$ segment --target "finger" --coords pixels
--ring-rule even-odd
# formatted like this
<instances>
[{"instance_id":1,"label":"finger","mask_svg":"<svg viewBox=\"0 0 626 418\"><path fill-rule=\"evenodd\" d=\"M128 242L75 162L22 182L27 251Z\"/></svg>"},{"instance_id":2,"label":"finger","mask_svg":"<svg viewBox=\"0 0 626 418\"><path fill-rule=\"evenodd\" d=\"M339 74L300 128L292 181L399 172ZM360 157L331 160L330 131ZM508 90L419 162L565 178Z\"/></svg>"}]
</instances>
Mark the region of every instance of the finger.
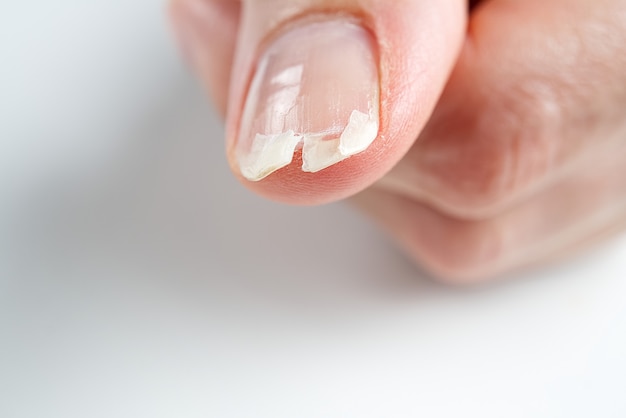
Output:
<instances>
[{"instance_id":1,"label":"finger","mask_svg":"<svg viewBox=\"0 0 626 418\"><path fill-rule=\"evenodd\" d=\"M247 187L271 199L298 204L316 204L343 198L365 188L384 175L403 156L426 122L442 90L462 42L467 0L417 1L355 0L247 0L242 3L242 15L228 106L227 127L227 151L233 171Z\"/></svg>"},{"instance_id":2,"label":"finger","mask_svg":"<svg viewBox=\"0 0 626 418\"><path fill-rule=\"evenodd\" d=\"M626 138L626 20L623 0L588 1L584 0L530 0L522 2L511 0L494 0L480 4L470 17L468 38L449 83L432 118L419 139L403 160L381 184L389 189L425 201L455 216L478 218L492 215L544 189L611 147L619 146Z\"/></svg>"},{"instance_id":3,"label":"finger","mask_svg":"<svg viewBox=\"0 0 626 418\"><path fill-rule=\"evenodd\" d=\"M220 114L225 115L230 77L235 47L240 11L240 2L236 0L171 0L169 4L170 17L181 48L186 58L199 77L205 84Z\"/></svg>"},{"instance_id":4,"label":"finger","mask_svg":"<svg viewBox=\"0 0 626 418\"><path fill-rule=\"evenodd\" d=\"M610 153L594 161L584 170L539 193L531 199L509 211L492 218L476 221L451 217L408 197L373 188L353 198L357 205L370 215L394 236L411 256L442 278L456 283L483 280L522 267L544 262L589 242L599 235L622 228L626 220L626 167L623 163L623 153L626 149L622 148L619 153Z\"/></svg>"}]
</instances>

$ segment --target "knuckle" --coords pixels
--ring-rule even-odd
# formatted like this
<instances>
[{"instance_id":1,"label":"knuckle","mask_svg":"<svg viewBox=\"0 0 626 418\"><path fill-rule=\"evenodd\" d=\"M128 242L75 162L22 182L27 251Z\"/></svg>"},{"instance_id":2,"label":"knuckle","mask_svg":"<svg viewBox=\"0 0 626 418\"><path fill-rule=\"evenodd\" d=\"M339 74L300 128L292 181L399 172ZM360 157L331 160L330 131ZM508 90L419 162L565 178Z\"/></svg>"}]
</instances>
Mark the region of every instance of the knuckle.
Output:
<instances>
[{"instance_id":1,"label":"knuckle","mask_svg":"<svg viewBox=\"0 0 626 418\"><path fill-rule=\"evenodd\" d=\"M455 215L472 218L482 218L500 210L535 182L540 181L555 163L560 139L558 135L561 117L560 102L550 87L539 83L528 82L507 90L490 94L491 100L484 100L479 110L465 108L466 116L459 119L466 122L458 124L449 134L452 139L448 147L452 157L446 159L445 164L434 164L427 169L438 178L440 189L435 196L445 208L457 208Z\"/></svg>"}]
</instances>

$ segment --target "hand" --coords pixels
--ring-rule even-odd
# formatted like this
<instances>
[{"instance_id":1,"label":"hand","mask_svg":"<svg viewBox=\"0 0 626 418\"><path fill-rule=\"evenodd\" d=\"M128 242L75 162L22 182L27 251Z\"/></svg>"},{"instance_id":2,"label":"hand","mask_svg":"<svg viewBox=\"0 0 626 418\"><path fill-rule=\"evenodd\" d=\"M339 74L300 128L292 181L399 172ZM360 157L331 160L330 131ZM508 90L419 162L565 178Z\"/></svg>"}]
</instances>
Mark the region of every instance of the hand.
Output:
<instances>
[{"instance_id":1,"label":"hand","mask_svg":"<svg viewBox=\"0 0 626 418\"><path fill-rule=\"evenodd\" d=\"M493 0L474 3L469 14L467 0L410 1L348 0L174 0L170 9L182 44L226 120L227 152L234 173L253 191L276 200L298 204L319 204L348 197L393 235L413 258L442 278L456 282L478 280L559 257L622 228L626 214L626 0Z\"/></svg>"}]
</instances>

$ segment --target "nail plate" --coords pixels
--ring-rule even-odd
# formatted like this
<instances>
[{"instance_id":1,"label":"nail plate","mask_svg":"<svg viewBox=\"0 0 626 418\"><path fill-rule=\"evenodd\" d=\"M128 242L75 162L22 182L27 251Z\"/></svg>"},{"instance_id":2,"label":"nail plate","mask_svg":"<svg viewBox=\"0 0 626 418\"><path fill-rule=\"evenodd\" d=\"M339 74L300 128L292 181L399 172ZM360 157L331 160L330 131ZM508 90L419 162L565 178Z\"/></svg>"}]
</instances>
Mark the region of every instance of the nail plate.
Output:
<instances>
[{"instance_id":1,"label":"nail plate","mask_svg":"<svg viewBox=\"0 0 626 418\"><path fill-rule=\"evenodd\" d=\"M245 103L236 148L240 170L248 180L258 181L292 162L296 152L302 152L302 171L317 172L366 150L377 137L379 126L379 77L373 38L369 32L354 22L344 19L304 23L279 36L260 57Z\"/></svg>"}]
</instances>

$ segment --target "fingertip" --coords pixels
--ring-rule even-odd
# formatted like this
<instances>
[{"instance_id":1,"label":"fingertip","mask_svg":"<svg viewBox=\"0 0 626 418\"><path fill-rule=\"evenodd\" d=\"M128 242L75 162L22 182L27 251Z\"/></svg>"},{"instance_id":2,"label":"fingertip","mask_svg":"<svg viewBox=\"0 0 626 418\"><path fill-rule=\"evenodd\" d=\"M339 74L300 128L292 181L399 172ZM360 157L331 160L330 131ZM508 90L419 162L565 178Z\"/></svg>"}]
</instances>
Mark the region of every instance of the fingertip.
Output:
<instances>
[{"instance_id":1,"label":"fingertip","mask_svg":"<svg viewBox=\"0 0 626 418\"><path fill-rule=\"evenodd\" d=\"M325 204L344 199L361 191L376 181L387 169L382 156L386 158L394 158L392 154L401 152L398 148L390 148L385 145L384 139L377 139L373 146L363 153L347 159L318 172L310 173L302 171L302 154L300 150L296 152L291 163L259 181L250 181L241 174L239 163L233 153L229 153L229 161L233 172L242 184L253 192L271 200L293 205L305 206Z\"/></svg>"}]
</instances>

